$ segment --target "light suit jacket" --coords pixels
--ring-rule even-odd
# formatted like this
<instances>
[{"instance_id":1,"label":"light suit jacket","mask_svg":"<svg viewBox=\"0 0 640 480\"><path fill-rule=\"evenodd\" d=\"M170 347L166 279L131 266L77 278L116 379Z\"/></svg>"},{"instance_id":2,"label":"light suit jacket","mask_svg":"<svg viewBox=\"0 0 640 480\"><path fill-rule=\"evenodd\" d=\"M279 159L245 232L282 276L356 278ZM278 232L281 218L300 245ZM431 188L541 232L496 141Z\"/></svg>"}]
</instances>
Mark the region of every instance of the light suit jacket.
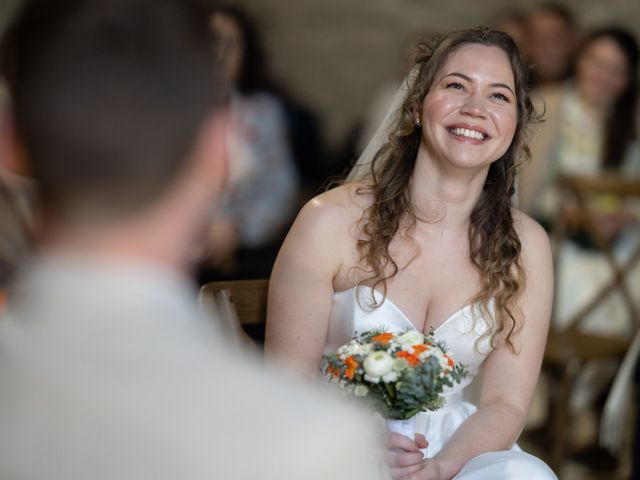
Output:
<instances>
[{"instance_id":1,"label":"light suit jacket","mask_svg":"<svg viewBox=\"0 0 640 480\"><path fill-rule=\"evenodd\" d=\"M112 479L125 480L194 479L255 480L262 479L373 480L383 476L373 458L379 433L360 410L353 410L297 380L283 377L253 362L238 358L227 346L215 327L196 312L196 295L187 282L167 272L145 266L101 265L77 258L57 259L38 263L21 278L10 298L8 313L0 320L0 476L3 480L36 479Z\"/></svg>"}]
</instances>

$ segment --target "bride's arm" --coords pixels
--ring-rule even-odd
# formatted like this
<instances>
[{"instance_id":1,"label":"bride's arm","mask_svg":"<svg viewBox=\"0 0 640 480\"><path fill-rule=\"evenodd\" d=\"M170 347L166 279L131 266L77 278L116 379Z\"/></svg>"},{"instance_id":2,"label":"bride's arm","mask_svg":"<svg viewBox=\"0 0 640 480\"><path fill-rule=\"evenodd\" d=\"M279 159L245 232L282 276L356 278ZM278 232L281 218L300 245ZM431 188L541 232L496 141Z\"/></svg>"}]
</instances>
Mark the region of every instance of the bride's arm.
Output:
<instances>
[{"instance_id":1,"label":"bride's arm","mask_svg":"<svg viewBox=\"0 0 640 480\"><path fill-rule=\"evenodd\" d=\"M522 259L526 274L526 289L520 301L524 321L523 328L517 335L515 344L519 352L515 353L508 347L501 347L490 353L485 362L481 394L478 411L464 422L441 451L431 460L426 460L422 471L408 478L422 479L441 478L450 479L472 458L482 453L509 449L516 441L522 429L537 381L544 351L550 318L553 290L553 276L550 246L547 235L540 226L518 211L515 218L522 245ZM431 475L431 470L438 471L439 475Z\"/></svg>"},{"instance_id":2,"label":"bride's arm","mask_svg":"<svg viewBox=\"0 0 640 480\"><path fill-rule=\"evenodd\" d=\"M333 280L341 261L341 250L347 241L341 233L347 230L344 208L340 204L340 192L330 191L313 199L302 209L283 244L275 264L270 281L265 344L266 357L286 362L288 366L314 377L317 375L324 345L326 341L333 291Z\"/></svg>"}]
</instances>

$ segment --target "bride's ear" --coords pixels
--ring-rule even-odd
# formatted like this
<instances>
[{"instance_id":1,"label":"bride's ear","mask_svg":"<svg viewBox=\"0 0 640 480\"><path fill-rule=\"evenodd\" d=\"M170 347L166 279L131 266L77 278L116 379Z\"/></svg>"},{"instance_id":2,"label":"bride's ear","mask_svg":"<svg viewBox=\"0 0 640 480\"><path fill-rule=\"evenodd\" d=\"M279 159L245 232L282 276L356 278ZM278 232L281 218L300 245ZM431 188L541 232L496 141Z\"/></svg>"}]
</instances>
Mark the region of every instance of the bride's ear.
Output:
<instances>
[{"instance_id":1,"label":"bride's ear","mask_svg":"<svg viewBox=\"0 0 640 480\"><path fill-rule=\"evenodd\" d=\"M422 110L423 109L415 107L417 108L414 108L412 113L413 123L417 126L421 126L422 124Z\"/></svg>"}]
</instances>

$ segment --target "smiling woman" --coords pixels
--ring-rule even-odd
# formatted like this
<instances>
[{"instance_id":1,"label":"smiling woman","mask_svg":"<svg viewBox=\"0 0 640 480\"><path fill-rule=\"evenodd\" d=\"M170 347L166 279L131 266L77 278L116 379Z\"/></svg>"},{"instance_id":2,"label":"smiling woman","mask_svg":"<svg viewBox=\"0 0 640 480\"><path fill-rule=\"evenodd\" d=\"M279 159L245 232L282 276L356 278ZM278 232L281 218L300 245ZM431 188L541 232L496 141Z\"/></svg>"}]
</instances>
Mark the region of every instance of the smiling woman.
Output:
<instances>
[{"instance_id":1,"label":"smiling woman","mask_svg":"<svg viewBox=\"0 0 640 480\"><path fill-rule=\"evenodd\" d=\"M283 245L271 278L265 349L268 356L300 366L309 376L316 376L322 354L332 352L359 332L381 328L397 333L408 330L431 332L451 349L453 359L468 365L468 379L445 392L446 404L441 411L418 414L416 441L390 433L388 461L393 478L482 480L526 478L547 479L556 477L543 462L519 450L516 444L538 376L550 315L552 283L551 257L548 239L540 226L511 206L517 164L526 151L524 132L533 112L525 87L527 71L512 40L506 34L482 28L450 33L423 47L394 107L346 183L311 200L302 210ZM463 401L462 392L483 365L484 370L479 407Z\"/></svg>"},{"instance_id":2,"label":"smiling woman","mask_svg":"<svg viewBox=\"0 0 640 480\"><path fill-rule=\"evenodd\" d=\"M468 168L475 164L489 164L504 154L512 141L517 121L517 111L514 92L514 76L506 53L499 47L468 43L451 54L424 100L422 106L423 141L417 155L430 155L434 160L441 159L453 166ZM480 149L467 148L468 145L484 146Z\"/></svg>"}]
</instances>

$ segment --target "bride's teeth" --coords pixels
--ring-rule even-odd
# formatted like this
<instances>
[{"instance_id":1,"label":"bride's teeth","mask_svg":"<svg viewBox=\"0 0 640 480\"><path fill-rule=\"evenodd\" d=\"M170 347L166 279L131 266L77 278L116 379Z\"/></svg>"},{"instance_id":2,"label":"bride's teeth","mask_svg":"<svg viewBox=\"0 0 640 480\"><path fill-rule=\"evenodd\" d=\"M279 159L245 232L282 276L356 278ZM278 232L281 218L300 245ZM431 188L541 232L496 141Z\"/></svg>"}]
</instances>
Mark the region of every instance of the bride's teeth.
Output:
<instances>
[{"instance_id":1,"label":"bride's teeth","mask_svg":"<svg viewBox=\"0 0 640 480\"><path fill-rule=\"evenodd\" d=\"M478 140L484 140L486 136L480 132L463 128L454 128L451 130L454 135L467 137L468 138L472 138Z\"/></svg>"}]
</instances>

